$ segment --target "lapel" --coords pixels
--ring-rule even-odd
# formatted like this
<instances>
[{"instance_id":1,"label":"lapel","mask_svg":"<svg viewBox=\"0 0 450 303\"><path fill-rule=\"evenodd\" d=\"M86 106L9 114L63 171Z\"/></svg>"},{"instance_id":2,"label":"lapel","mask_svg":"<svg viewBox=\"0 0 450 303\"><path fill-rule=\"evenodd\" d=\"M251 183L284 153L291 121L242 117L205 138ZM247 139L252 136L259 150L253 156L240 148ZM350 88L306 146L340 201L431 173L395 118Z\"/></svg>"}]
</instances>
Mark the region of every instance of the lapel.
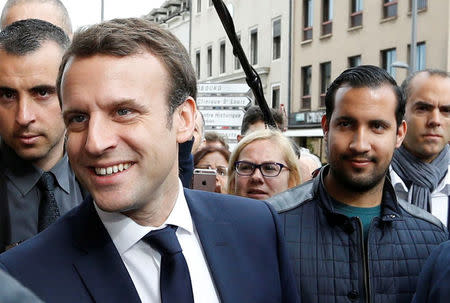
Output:
<instances>
[{"instance_id":1,"label":"lapel","mask_svg":"<svg viewBox=\"0 0 450 303\"><path fill-rule=\"evenodd\" d=\"M95 302L141 302L133 283L124 264L103 224L99 218L93 204L92 198L89 197L80 207L80 211L75 226L76 233L75 238L76 244L82 252L79 257L75 260L74 265L78 274Z\"/></svg>"},{"instance_id":2,"label":"lapel","mask_svg":"<svg viewBox=\"0 0 450 303\"><path fill-rule=\"evenodd\" d=\"M245 277L245 264L241 264L239 256L241 250L235 240L237 233L231 223L223 219L223 206L228 201L221 201L227 196L223 195L214 195L206 192L194 191L185 189L185 194L192 218L201 242L202 247L215 285L221 302L244 302L245 298L241 296L245 293L246 286ZM224 211L229 213L229 210Z\"/></svg>"}]
</instances>

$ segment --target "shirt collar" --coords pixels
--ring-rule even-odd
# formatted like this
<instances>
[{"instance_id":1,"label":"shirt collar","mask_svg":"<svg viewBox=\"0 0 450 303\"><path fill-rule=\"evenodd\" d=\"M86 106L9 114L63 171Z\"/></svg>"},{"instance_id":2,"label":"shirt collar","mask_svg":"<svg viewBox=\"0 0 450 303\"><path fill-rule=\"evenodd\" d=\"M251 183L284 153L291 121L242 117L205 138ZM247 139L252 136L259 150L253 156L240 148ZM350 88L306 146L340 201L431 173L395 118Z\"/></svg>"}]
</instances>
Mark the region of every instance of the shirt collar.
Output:
<instances>
[{"instance_id":1,"label":"shirt collar","mask_svg":"<svg viewBox=\"0 0 450 303\"><path fill-rule=\"evenodd\" d=\"M443 181L438 187L437 190L441 192L442 192L447 195L450 196L450 166L449 164L448 169Z\"/></svg>"},{"instance_id":2,"label":"shirt collar","mask_svg":"<svg viewBox=\"0 0 450 303\"><path fill-rule=\"evenodd\" d=\"M173 225L190 234L194 233L192 218L185 197L181 181L179 181L177 198L174 206L166 221L160 227L143 226L138 224L130 218L121 213L113 212L106 212L102 210L94 203L95 208L99 216L110 236L120 255L122 255L144 237L150 231L164 228L168 225Z\"/></svg>"},{"instance_id":3,"label":"shirt collar","mask_svg":"<svg viewBox=\"0 0 450 303\"><path fill-rule=\"evenodd\" d=\"M395 189L395 190L399 190L403 192L408 192L408 189L403 181L394 170L391 165L389 168L391 182ZM450 166L449 164L448 169L446 174L444 177L443 181L441 181L435 190L437 192L441 192L447 195L450 195Z\"/></svg>"},{"instance_id":4,"label":"shirt collar","mask_svg":"<svg viewBox=\"0 0 450 303\"><path fill-rule=\"evenodd\" d=\"M394 170L390 164L389 169L389 174L391 182L395 190L399 190L405 192L409 191L408 190L404 182L403 181Z\"/></svg>"},{"instance_id":5,"label":"shirt collar","mask_svg":"<svg viewBox=\"0 0 450 303\"><path fill-rule=\"evenodd\" d=\"M35 167L32 163L21 158L8 146L3 141L1 144L2 162L6 165L5 174L18 189L22 195L27 195L30 191L37 183L44 172L41 168ZM63 158L59 160L55 166L49 171L54 175L58 185L67 193L70 194L70 176L72 173L68 160L67 154L64 154Z\"/></svg>"}]
</instances>

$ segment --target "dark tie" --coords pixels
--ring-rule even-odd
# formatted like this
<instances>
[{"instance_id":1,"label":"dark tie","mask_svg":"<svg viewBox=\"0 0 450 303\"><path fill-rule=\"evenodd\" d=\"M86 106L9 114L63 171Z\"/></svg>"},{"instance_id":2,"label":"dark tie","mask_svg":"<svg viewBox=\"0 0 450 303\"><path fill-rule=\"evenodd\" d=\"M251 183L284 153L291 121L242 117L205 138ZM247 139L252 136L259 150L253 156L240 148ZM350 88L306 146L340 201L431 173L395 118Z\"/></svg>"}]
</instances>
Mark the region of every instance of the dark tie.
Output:
<instances>
[{"instance_id":1,"label":"dark tie","mask_svg":"<svg viewBox=\"0 0 450 303\"><path fill-rule=\"evenodd\" d=\"M55 183L55 179L53 175L48 172L44 172L40 179L38 183L41 193L41 199L39 207L38 224L38 232L42 231L55 221L60 215L59 209L54 195Z\"/></svg>"},{"instance_id":2,"label":"dark tie","mask_svg":"<svg viewBox=\"0 0 450 303\"><path fill-rule=\"evenodd\" d=\"M160 286L161 298L162 303L194 303L190 276L186 261L183 255L181 247L176 236L176 231L177 227L169 225L163 229L151 231L142 239L161 254Z\"/></svg>"}]
</instances>

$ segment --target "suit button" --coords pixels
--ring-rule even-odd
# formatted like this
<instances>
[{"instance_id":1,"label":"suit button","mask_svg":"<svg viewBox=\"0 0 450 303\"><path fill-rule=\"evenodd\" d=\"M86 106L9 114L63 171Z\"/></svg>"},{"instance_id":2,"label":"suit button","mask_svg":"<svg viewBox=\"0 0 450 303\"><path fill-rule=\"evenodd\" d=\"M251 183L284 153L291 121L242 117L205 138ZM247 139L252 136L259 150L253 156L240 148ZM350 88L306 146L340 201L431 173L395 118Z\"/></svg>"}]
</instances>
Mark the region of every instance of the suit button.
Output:
<instances>
[{"instance_id":1,"label":"suit button","mask_svg":"<svg viewBox=\"0 0 450 303\"><path fill-rule=\"evenodd\" d=\"M356 301L358 300L360 296L359 297L359 292L357 290L353 290L349 292L347 296L348 296L348 298L352 301Z\"/></svg>"}]
</instances>

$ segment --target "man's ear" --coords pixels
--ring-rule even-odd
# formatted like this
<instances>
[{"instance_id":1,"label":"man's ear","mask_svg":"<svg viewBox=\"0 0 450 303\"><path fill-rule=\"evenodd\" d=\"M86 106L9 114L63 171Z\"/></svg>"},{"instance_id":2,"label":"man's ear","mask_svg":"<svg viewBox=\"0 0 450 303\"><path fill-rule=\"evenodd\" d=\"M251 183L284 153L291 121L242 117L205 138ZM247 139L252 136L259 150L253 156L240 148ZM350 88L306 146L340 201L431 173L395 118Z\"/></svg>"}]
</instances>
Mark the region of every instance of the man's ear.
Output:
<instances>
[{"instance_id":1,"label":"man's ear","mask_svg":"<svg viewBox=\"0 0 450 303\"><path fill-rule=\"evenodd\" d=\"M401 145L405 137L407 130L407 124L405 120L403 120L397 130L396 141L396 148L399 148Z\"/></svg>"},{"instance_id":2,"label":"man's ear","mask_svg":"<svg viewBox=\"0 0 450 303\"><path fill-rule=\"evenodd\" d=\"M196 107L196 103L192 97L188 97L176 110L174 114L177 117L174 117L174 124L176 128L177 134L177 142L182 143L192 139L193 134L195 125L195 116L197 111Z\"/></svg>"},{"instance_id":3,"label":"man's ear","mask_svg":"<svg viewBox=\"0 0 450 303\"><path fill-rule=\"evenodd\" d=\"M324 135L324 139L326 140L329 128L329 123L327 119L326 115L323 115L322 117L321 124Z\"/></svg>"}]
</instances>

